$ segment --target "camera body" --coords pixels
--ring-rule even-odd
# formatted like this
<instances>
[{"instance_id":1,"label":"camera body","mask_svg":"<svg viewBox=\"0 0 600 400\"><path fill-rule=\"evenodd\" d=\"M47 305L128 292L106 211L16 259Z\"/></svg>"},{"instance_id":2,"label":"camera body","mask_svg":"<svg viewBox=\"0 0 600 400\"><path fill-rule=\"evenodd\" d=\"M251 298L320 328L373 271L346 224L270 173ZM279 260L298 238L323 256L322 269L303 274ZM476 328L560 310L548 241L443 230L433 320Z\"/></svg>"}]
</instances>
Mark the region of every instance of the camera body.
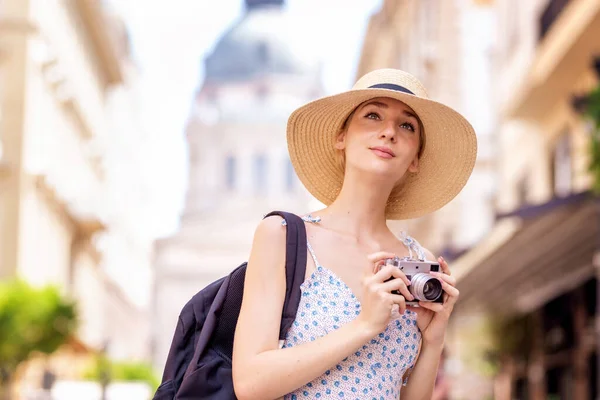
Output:
<instances>
[{"instance_id":1,"label":"camera body","mask_svg":"<svg viewBox=\"0 0 600 400\"><path fill-rule=\"evenodd\" d=\"M408 287L411 294L415 297L415 301L406 301L406 305L418 305L419 301L439 303L443 303L443 290L440 280L429 273L432 272L440 272L440 267L439 263L407 258L396 258L387 259L385 265L391 265L400 269L406 276L411 283ZM393 294L400 294L398 291L394 291Z\"/></svg>"}]
</instances>

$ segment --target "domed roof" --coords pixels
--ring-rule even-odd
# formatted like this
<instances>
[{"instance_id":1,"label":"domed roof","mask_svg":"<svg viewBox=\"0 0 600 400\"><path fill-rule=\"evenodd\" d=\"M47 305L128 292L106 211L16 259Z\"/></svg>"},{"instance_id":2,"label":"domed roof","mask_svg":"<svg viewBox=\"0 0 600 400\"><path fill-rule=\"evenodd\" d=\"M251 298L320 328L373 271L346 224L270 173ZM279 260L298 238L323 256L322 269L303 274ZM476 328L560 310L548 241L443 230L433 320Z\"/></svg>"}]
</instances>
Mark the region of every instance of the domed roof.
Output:
<instances>
[{"instance_id":1,"label":"domed roof","mask_svg":"<svg viewBox=\"0 0 600 400\"><path fill-rule=\"evenodd\" d=\"M278 74L314 74L316 70L316 60L306 54L302 54L301 29L294 29L295 22L282 6L283 0L246 0L247 12L230 30L223 35L206 61L205 80L209 82L244 81L267 75Z\"/></svg>"}]
</instances>

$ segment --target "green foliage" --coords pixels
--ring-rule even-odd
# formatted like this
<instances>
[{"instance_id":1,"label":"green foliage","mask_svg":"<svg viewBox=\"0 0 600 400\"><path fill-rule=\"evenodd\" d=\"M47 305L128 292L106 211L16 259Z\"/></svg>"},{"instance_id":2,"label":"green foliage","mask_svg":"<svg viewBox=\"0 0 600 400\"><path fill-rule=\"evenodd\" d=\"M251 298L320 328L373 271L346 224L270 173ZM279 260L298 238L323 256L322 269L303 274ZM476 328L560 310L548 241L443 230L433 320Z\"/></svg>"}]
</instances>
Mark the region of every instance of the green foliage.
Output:
<instances>
[{"instance_id":1,"label":"green foliage","mask_svg":"<svg viewBox=\"0 0 600 400\"><path fill-rule=\"evenodd\" d=\"M63 298L58 288L51 286L40 288L35 288L20 280L0 282L0 367L6 377L13 374L20 363L24 362L34 353L40 353L49 354L55 351L73 335L77 327L76 308L74 303Z\"/></svg>"},{"instance_id":2,"label":"green foliage","mask_svg":"<svg viewBox=\"0 0 600 400\"><path fill-rule=\"evenodd\" d=\"M532 315L513 316L509 317L496 314L488 314L476 322L464 327L461 331L462 341L469 344L462 353L461 358L471 371L475 371L483 377L493 377L498 374L505 359L510 358L519 361L526 361L531 351L534 322Z\"/></svg>"},{"instance_id":3,"label":"green foliage","mask_svg":"<svg viewBox=\"0 0 600 400\"><path fill-rule=\"evenodd\" d=\"M492 321L494 335L493 340L493 345L496 357L500 358L504 356L511 356L517 359L527 360L530 354L533 345L532 340L535 327L534 319L532 314L527 314L508 318L502 317L495 317Z\"/></svg>"},{"instance_id":4,"label":"green foliage","mask_svg":"<svg viewBox=\"0 0 600 400\"><path fill-rule=\"evenodd\" d=\"M600 194L600 86L599 86L589 94L585 108L585 116L593 123L593 128L590 145L590 155L591 161L589 167L589 169L593 177L593 190L596 194Z\"/></svg>"},{"instance_id":5,"label":"green foliage","mask_svg":"<svg viewBox=\"0 0 600 400\"><path fill-rule=\"evenodd\" d=\"M142 362L134 362L112 361L103 356L98 356L95 361L94 366L84 373L84 379L102 382L108 380L126 382L138 381L147 383L155 391L160 382L154 373L150 365Z\"/></svg>"}]
</instances>

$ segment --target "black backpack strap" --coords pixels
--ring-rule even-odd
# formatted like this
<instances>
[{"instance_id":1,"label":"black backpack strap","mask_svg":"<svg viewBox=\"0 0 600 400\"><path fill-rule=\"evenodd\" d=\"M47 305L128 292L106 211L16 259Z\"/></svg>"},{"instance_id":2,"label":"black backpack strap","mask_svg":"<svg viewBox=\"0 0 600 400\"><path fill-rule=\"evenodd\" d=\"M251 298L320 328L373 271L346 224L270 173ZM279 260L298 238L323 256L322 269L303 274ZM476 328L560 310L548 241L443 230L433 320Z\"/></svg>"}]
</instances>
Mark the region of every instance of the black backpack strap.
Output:
<instances>
[{"instance_id":1,"label":"black backpack strap","mask_svg":"<svg viewBox=\"0 0 600 400\"><path fill-rule=\"evenodd\" d=\"M306 230L303 219L292 213L280 211L273 211L265 216L265 218L276 215L280 216L285 219L287 227L286 240L286 260L285 264L286 276L286 292L281 321L279 339L284 340L287 332L295 319L301 297L301 291L300 287L305 278L307 255L307 241Z\"/></svg>"}]
</instances>

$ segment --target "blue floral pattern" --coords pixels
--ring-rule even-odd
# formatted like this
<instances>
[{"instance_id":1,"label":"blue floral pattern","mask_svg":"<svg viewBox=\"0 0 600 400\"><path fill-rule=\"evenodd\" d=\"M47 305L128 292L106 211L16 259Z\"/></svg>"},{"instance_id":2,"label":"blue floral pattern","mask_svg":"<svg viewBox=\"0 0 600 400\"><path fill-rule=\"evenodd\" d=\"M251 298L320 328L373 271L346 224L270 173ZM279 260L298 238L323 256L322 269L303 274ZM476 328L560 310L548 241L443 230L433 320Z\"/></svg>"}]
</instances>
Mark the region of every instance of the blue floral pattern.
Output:
<instances>
[{"instance_id":1,"label":"blue floral pattern","mask_svg":"<svg viewBox=\"0 0 600 400\"><path fill-rule=\"evenodd\" d=\"M313 381L285 396L285 400L310 399L373 399L378 400L399 399L403 374L415 363L421 338L416 322L416 313L408 311L403 315L392 320L385 330L357 351ZM318 264L313 254L317 268L301 286L302 295L296 319L288 332L283 347L288 348L315 340L351 321L359 315L361 308L360 303L349 287L330 270Z\"/></svg>"}]
</instances>

